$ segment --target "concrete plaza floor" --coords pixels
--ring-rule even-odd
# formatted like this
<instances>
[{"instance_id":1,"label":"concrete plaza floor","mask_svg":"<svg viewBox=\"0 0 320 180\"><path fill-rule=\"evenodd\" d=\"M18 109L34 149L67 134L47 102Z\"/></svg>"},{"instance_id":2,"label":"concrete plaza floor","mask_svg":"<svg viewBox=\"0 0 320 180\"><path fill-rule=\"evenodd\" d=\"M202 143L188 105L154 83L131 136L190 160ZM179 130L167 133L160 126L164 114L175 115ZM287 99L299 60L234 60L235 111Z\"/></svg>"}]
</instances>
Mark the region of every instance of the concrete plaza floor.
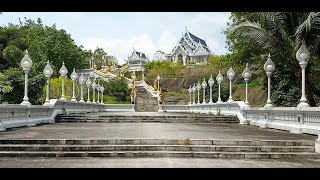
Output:
<instances>
[{"instance_id":1,"label":"concrete plaza floor","mask_svg":"<svg viewBox=\"0 0 320 180\"><path fill-rule=\"evenodd\" d=\"M236 139L259 140L316 140L318 136L302 134L294 134L284 131L269 129L264 129L253 126L234 124L202 124L180 123L57 123L51 124L40 125L33 127L26 127L10 129L4 132L0 132L0 139L102 139L125 138L146 138L169 139ZM195 158L0 158L0 168L69 168L105 168L138 168L142 167L151 168L168 168L172 167L177 168L295 168L320 167L320 160L314 159L218 159Z\"/></svg>"},{"instance_id":2,"label":"concrete plaza floor","mask_svg":"<svg viewBox=\"0 0 320 180\"><path fill-rule=\"evenodd\" d=\"M13 129L9 129L4 132L0 132L0 139L102 139L125 138L147 138L170 139L235 139L258 140L316 140L318 136L302 134L294 134L284 131L272 129L264 129L253 126L236 124L202 124L180 123L58 123L54 124L39 125L34 127L25 127Z\"/></svg>"},{"instance_id":3,"label":"concrete plaza floor","mask_svg":"<svg viewBox=\"0 0 320 180\"><path fill-rule=\"evenodd\" d=\"M314 159L252 159L218 159L196 158L0 158L0 168L320 168L320 160Z\"/></svg>"}]
</instances>

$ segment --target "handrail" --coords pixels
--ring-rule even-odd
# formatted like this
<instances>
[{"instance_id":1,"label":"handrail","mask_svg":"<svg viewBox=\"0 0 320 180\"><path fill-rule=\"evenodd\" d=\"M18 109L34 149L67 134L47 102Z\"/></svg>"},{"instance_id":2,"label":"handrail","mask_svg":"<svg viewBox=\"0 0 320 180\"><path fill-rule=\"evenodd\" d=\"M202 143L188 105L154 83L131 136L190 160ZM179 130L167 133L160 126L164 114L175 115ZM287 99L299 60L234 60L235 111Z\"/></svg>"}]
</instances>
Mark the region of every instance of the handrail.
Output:
<instances>
[{"instance_id":1,"label":"handrail","mask_svg":"<svg viewBox=\"0 0 320 180\"><path fill-rule=\"evenodd\" d=\"M236 102L229 103L225 102L221 103L206 104L184 105L159 105L159 112L176 112L199 113L213 114L232 115L237 116L240 121L240 124L248 124L257 126L265 128L271 128L285 130L289 131L292 133L304 133L313 134L317 135L320 134L320 107L306 107L302 108L294 107L283 107L263 108L249 107L244 105L246 104L242 101L234 101Z\"/></svg>"}]
</instances>

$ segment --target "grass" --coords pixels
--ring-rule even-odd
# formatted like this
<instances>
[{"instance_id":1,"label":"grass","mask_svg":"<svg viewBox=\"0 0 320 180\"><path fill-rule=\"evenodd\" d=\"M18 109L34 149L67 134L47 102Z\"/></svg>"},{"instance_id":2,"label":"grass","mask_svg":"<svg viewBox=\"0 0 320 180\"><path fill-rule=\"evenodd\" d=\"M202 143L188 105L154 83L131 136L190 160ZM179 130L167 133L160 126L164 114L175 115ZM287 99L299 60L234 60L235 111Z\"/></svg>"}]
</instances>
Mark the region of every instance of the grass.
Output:
<instances>
[{"instance_id":1,"label":"grass","mask_svg":"<svg viewBox=\"0 0 320 180\"><path fill-rule=\"evenodd\" d=\"M170 96L178 97L186 95L180 92L167 92L166 94Z\"/></svg>"},{"instance_id":2,"label":"grass","mask_svg":"<svg viewBox=\"0 0 320 180\"><path fill-rule=\"evenodd\" d=\"M248 88L262 88L263 86L264 85L259 82L249 82L248 84ZM243 84L238 84L237 86L241 87L245 87L245 86L244 82Z\"/></svg>"}]
</instances>

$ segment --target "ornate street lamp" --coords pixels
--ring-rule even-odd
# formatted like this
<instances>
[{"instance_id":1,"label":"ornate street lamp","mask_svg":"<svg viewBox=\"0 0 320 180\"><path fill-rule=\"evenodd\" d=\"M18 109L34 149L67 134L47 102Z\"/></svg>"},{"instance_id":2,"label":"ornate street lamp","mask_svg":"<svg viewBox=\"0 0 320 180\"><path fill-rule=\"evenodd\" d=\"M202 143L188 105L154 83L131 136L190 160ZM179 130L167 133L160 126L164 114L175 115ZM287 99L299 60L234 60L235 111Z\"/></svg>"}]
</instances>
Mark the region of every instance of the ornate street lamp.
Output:
<instances>
[{"instance_id":1,"label":"ornate street lamp","mask_svg":"<svg viewBox=\"0 0 320 180\"><path fill-rule=\"evenodd\" d=\"M246 67L243 72L242 74L242 78L243 77L246 84L246 97L245 104L246 106L250 106L248 100L248 83L249 79L251 76L251 74L249 70L248 63L246 63Z\"/></svg>"},{"instance_id":2,"label":"ornate street lamp","mask_svg":"<svg viewBox=\"0 0 320 180\"><path fill-rule=\"evenodd\" d=\"M79 102L85 103L83 102L85 102L83 96L83 86L86 80L85 79L85 78L81 72L81 75L79 79L79 83L81 87L81 98Z\"/></svg>"},{"instance_id":3,"label":"ornate street lamp","mask_svg":"<svg viewBox=\"0 0 320 180\"><path fill-rule=\"evenodd\" d=\"M205 92L207 85L205 78L204 79L203 83L202 81L203 95L203 100L202 104L206 104L205 97Z\"/></svg>"},{"instance_id":4,"label":"ornate street lamp","mask_svg":"<svg viewBox=\"0 0 320 180\"><path fill-rule=\"evenodd\" d=\"M72 74L71 75L71 79L73 82L73 95L71 101L76 102L77 102L75 94L75 83L78 79L78 75L75 70L75 69L74 67Z\"/></svg>"},{"instance_id":5,"label":"ornate street lamp","mask_svg":"<svg viewBox=\"0 0 320 180\"><path fill-rule=\"evenodd\" d=\"M217 103L221 103L222 102L221 97L221 85L220 87L222 80L223 82L223 77L220 72L219 70L219 73L216 78L216 80L218 83L218 99Z\"/></svg>"},{"instance_id":6,"label":"ornate street lamp","mask_svg":"<svg viewBox=\"0 0 320 180\"><path fill-rule=\"evenodd\" d=\"M191 92L192 94L192 89L191 84L188 90L189 94L190 99L189 97L189 101L188 105L191 105L192 103L192 97L190 96L192 96Z\"/></svg>"},{"instance_id":7,"label":"ornate street lamp","mask_svg":"<svg viewBox=\"0 0 320 180\"><path fill-rule=\"evenodd\" d=\"M196 85L194 84L192 88L193 94L193 105L195 105L195 95L196 89Z\"/></svg>"},{"instance_id":8,"label":"ornate street lamp","mask_svg":"<svg viewBox=\"0 0 320 180\"><path fill-rule=\"evenodd\" d=\"M104 89L103 84L100 88L101 94L101 101L100 99L102 105L103 103L104 105L103 99L103 95Z\"/></svg>"},{"instance_id":9,"label":"ornate street lamp","mask_svg":"<svg viewBox=\"0 0 320 180\"><path fill-rule=\"evenodd\" d=\"M25 74L25 85L24 94L23 103L22 101L21 105L26 105L30 106L32 104L29 102L28 93L28 74L32 66L32 61L28 54L28 53L27 49L25 52L25 56L22 59L20 63L21 67L22 67Z\"/></svg>"},{"instance_id":10,"label":"ornate street lamp","mask_svg":"<svg viewBox=\"0 0 320 180\"><path fill-rule=\"evenodd\" d=\"M232 94L232 81L235 75L235 73L233 69L231 68L233 67L230 67L227 73L228 78L230 82L229 93L229 98L227 102L231 103L232 101L233 103Z\"/></svg>"},{"instance_id":11,"label":"ornate street lamp","mask_svg":"<svg viewBox=\"0 0 320 180\"><path fill-rule=\"evenodd\" d=\"M210 87L210 99L209 104L213 104L212 95L212 88L214 84L214 79L213 79L211 74L209 81L208 79L208 83Z\"/></svg>"},{"instance_id":12,"label":"ornate street lamp","mask_svg":"<svg viewBox=\"0 0 320 180\"><path fill-rule=\"evenodd\" d=\"M268 99L266 105L263 107L267 108L269 107L273 107L271 99L271 78L272 74L275 69L275 65L271 59L269 53L268 58L264 65L264 69L268 78Z\"/></svg>"},{"instance_id":13,"label":"ornate street lamp","mask_svg":"<svg viewBox=\"0 0 320 180\"><path fill-rule=\"evenodd\" d=\"M160 87L160 75L158 73L157 77L158 83L158 91Z\"/></svg>"},{"instance_id":14,"label":"ornate street lamp","mask_svg":"<svg viewBox=\"0 0 320 180\"><path fill-rule=\"evenodd\" d=\"M95 91L97 84L95 82L95 78L92 84L93 94L93 98L92 103L95 104L96 104L95 97Z\"/></svg>"},{"instance_id":15,"label":"ornate street lamp","mask_svg":"<svg viewBox=\"0 0 320 180\"><path fill-rule=\"evenodd\" d=\"M51 67L49 63L49 61L47 61L47 65L45 67L43 71L43 73L47 79L46 97L45 102L43 105L44 106L50 106L51 108L51 104L49 102L49 91L50 91L49 87L50 83L50 79L53 73L53 69Z\"/></svg>"},{"instance_id":16,"label":"ornate street lamp","mask_svg":"<svg viewBox=\"0 0 320 180\"><path fill-rule=\"evenodd\" d=\"M99 96L100 92L99 94L100 90L100 86L98 81L98 84L96 88L97 92L97 98L98 96L97 101L98 105L100 103L99 99L100 95Z\"/></svg>"},{"instance_id":17,"label":"ornate street lamp","mask_svg":"<svg viewBox=\"0 0 320 180\"><path fill-rule=\"evenodd\" d=\"M86 82L86 85L88 90L87 95L88 93L87 103L91 103L90 100L90 88L92 83L89 76L88 77L88 78Z\"/></svg>"},{"instance_id":18,"label":"ornate street lamp","mask_svg":"<svg viewBox=\"0 0 320 180\"><path fill-rule=\"evenodd\" d=\"M60 100L65 101L66 101L65 94L65 90L64 83L66 74L67 76L68 71L66 67L65 66L64 61L63 64L59 71L60 74L62 78L62 94Z\"/></svg>"},{"instance_id":19,"label":"ornate street lamp","mask_svg":"<svg viewBox=\"0 0 320 180\"><path fill-rule=\"evenodd\" d=\"M309 59L310 57L310 53L308 49L305 44L305 42L303 39L301 47L299 49L296 54L296 58L299 62L299 64L302 69L302 95L300 101L300 103L296 106L299 107L307 107L311 106L307 103L307 98L305 96L305 70L308 64Z\"/></svg>"},{"instance_id":20,"label":"ornate street lamp","mask_svg":"<svg viewBox=\"0 0 320 180\"><path fill-rule=\"evenodd\" d=\"M200 104L200 93L199 93L201 89L201 85L199 81L198 80L197 88L196 86L198 93L198 100L197 104Z\"/></svg>"}]
</instances>

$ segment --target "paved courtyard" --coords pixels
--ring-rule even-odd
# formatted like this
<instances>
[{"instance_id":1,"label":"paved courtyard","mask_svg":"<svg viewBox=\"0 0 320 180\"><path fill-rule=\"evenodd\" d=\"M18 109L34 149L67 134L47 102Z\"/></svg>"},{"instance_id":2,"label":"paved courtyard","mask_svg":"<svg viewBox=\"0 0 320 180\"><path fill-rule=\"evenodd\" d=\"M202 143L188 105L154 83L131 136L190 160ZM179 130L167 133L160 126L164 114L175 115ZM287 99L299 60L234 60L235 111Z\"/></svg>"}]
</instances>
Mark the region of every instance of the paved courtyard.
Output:
<instances>
[{"instance_id":1,"label":"paved courtyard","mask_svg":"<svg viewBox=\"0 0 320 180\"><path fill-rule=\"evenodd\" d=\"M252 126L235 124L200 124L178 123L59 123L53 124L39 125L35 127L27 127L12 129L0 133L0 139L102 139L125 138L153 138L184 139L188 138L193 139L232 139L265 140L315 140L318 136L302 134L294 134L284 131L269 129L264 129ZM320 160L314 159L219 159L192 158L0 158L0 168L13 168L18 167L29 168L76 168L84 167L101 168L105 167L112 168L137 168L141 167L154 168L167 168L171 167L178 168L188 168L186 167L200 168L290 168L320 167Z\"/></svg>"},{"instance_id":2,"label":"paved courtyard","mask_svg":"<svg viewBox=\"0 0 320 180\"><path fill-rule=\"evenodd\" d=\"M306 159L308 160L300 159L295 160L289 159L287 160L283 159L279 160L271 159L220 159L195 158L0 158L0 168L17 168L15 167L24 168L320 168L320 160L312 159Z\"/></svg>"},{"instance_id":3,"label":"paved courtyard","mask_svg":"<svg viewBox=\"0 0 320 180\"><path fill-rule=\"evenodd\" d=\"M102 139L125 138L136 138L185 139L187 138L192 139L236 139L259 140L316 140L318 136L302 134L294 134L284 131L272 129L264 129L253 126L234 124L200 124L178 123L59 123L55 124L40 125L33 127L25 127L13 129L9 129L4 132L0 132L0 139Z\"/></svg>"}]
</instances>

